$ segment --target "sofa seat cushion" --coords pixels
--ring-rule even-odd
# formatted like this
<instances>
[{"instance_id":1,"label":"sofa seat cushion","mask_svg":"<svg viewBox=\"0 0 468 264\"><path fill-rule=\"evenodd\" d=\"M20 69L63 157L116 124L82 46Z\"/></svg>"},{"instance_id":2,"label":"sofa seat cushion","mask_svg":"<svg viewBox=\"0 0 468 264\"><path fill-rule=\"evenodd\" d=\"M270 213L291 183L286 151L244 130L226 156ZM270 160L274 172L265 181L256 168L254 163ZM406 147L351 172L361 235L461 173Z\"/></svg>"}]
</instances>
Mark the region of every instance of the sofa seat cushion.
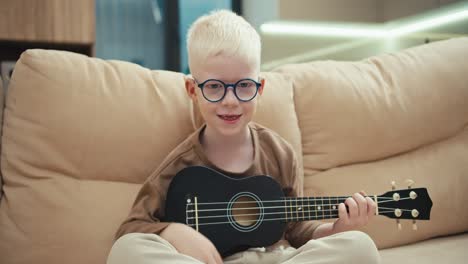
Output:
<instances>
[{"instance_id":1,"label":"sofa seat cushion","mask_svg":"<svg viewBox=\"0 0 468 264\"><path fill-rule=\"evenodd\" d=\"M435 263L466 264L468 257L468 233L464 233L464 234L435 238L413 244L407 245L381 250L380 252L382 259L382 264L388 264L401 263L410 264Z\"/></svg>"}]
</instances>

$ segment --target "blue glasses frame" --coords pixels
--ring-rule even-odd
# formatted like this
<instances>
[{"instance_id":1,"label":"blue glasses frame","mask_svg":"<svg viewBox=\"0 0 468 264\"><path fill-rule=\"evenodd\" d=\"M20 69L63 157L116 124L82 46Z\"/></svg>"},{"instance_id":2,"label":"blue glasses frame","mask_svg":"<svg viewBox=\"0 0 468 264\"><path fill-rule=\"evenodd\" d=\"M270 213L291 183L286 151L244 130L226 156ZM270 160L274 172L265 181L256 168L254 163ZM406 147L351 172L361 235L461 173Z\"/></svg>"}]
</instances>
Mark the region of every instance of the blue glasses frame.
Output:
<instances>
[{"instance_id":1,"label":"blue glasses frame","mask_svg":"<svg viewBox=\"0 0 468 264\"><path fill-rule=\"evenodd\" d=\"M222 101L225 97L229 88L231 87L235 96L239 101L243 102L247 102L253 100L256 96L258 92L258 90L261 86L262 84L252 79L248 78L245 78L240 80L235 83L226 83L220 80L216 79L210 79L203 81L205 82L200 83L199 84L197 80L194 81L196 82L198 87L201 89L203 97L208 101L213 103L217 102ZM220 99L216 100L211 100L206 97L204 91L203 92L204 86L205 84L210 81L216 81L221 83L224 87L224 93ZM246 100L241 99L237 94L236 88L235 87L241 82L246 80L254 82L256 86L255 94L250 99Z\"/></svg>"}]
</instances>

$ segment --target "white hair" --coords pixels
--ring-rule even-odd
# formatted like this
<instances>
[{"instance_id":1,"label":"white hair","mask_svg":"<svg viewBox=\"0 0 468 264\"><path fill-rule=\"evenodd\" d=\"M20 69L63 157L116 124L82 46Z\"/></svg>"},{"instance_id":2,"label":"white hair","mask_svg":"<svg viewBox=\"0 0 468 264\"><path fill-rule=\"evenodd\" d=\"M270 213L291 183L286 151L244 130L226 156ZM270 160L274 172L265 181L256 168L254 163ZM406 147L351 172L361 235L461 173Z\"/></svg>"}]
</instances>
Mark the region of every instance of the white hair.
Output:
<instances>
[{"instance_id":1,"label":"white hair","mask_svg":"<svg viewBox=\"0 0 468 264\"><path fill-rule=\"evenodd\" d=\"M204 61L208 58L222 55L230 57L233 56L239 57L244 60L259 72L260 68L261 43L259 34L245 19L231 11L225 10L219 10L212 12L197 19L191 26L187 35L187 44L189 68L192 73L199 67L202 66Z\"/></svg>"}]
</instances>

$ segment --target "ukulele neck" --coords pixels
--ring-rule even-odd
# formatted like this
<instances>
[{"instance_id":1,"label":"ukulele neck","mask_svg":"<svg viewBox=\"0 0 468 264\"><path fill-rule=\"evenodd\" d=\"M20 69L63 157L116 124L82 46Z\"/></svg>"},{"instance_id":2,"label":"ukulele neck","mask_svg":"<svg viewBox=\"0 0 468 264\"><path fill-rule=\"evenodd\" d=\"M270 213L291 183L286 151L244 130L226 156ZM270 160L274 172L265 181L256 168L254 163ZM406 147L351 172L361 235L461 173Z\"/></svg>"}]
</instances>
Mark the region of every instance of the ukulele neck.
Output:
<instances>
[{"instance_id":1,"label":"ukulele neck","mask_svg":"<svg viewBox=\"0 0 468 264\"><path fill-rule=\"evenodd\" d=\"M300 221L315 220L320 220L327 219L338 218L338 207L340 203L344 203L348 196L331 196L329 197L286 197L283 199L284 215L284 219L288 222ZM376 200L377 196L374 197L370 196L369 197ZM378 207L377 210L378 213Z\"/></svg>"}]
</instances>

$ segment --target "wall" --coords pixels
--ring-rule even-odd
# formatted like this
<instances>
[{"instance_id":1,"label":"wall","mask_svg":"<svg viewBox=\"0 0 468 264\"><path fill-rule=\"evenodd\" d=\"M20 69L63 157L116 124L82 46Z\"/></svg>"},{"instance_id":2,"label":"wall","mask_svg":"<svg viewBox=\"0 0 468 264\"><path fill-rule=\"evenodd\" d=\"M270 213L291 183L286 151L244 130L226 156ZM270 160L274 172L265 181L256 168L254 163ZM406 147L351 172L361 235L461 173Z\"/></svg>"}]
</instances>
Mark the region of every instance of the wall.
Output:
<instances>
[{"instance_id":1,"label":"wall","mask_svg":"<svg viewBox=\"0 0 468 264\"><path fill-rule=\"evenodd\" d=\"M279 18L286 20L302 20L325 21L358 22L383 22L400 18L407 16L413 15L452 3L462 1L452 0L278 0L279 12Z\"/></svg>"},{"instance_id":2,"label":"wall","mask_svg":"<svg viewBox=\"0 0 468 264\"><path fill-rule=\"evenodd\" d=\"M358 22L377 22L377 14L378 0L279 0L279 18L285 20L302 20L325 21L335 21Z\"/></svg>"},{"instance_id":3,"label":"wall","mask_svg":"<svg viewBox=\"0 0 468 264\"><path fill-rule=\"evenodd\" d=\"M188 66L188 62L186 42L186 38L187 32L191 24L200 16L208 13L213 10L220 9L231 9L231 0L179 0L180 18L180 24L181 62L181 67L184 74L189 72Z\"/></svg>"},{"instance_id":4,"label":"wall","mask_svg":"<svg viewBox=\"0 0 468 264\"><path fill-rule=\"evenodd\" d=\"M383 22L391 20L398 19L403 17L412 15L427 11L449 4L457 2L462 2L455 0L381 0L376 2L379 2L377 13L378 11L378 22Z\"/></svg>"},{"instance_id":5,"label":"wall","mask_svg":"<svg viewBox=\"0 0 468 264\"><path fill-rule=\"evenodd\" d=\"M162 14L162 21L157 23L153 15L153 10L152 1L156 2L162 11L164 1L149 0L96 0L96 57L107 59L115 59L128 61L136 63L151 69L164 69L164 14Z\"/></svg>"},{"instance_id":6,"label":"wall","mask_svg":"<svg viewBox=\"0 0 468 264\"><path fill-rule=\"evenodd\" d=\"M367 24L384 23L401 19L427 12L439 10L457 2L467 2L452 0L292 0L260 1L248 1L243 1L245 18L258 29L262 23L275 20L286 20L320 22L324 23L328 22L346 24L352 23L358 25L362 23ZM300 58L307 61L332 59L337 60L357 60L386 52L390 52L426 43L455 36L459 34L468 34L468 21L460 24L441 27L427 34L415 34L396 40L371 39L315 36L269 35L260 33L262 38L262 55L263 69L268 70L276 65L293 62ZM263 4L267 8L262 8Z\"/></svg>"},{"instance_id":7,"label":"wall","mask_svg":"<svg viewBox=\"0 0 468 264\"><path fill-rule=\"evenodd\" d=\"M261 24L265 23L264 22L276 20L279 18L279 8L280 10L279 0L257 0L253 1L245 0L242 3L242 14L245 19L250 23L258 30Z\"/></svg>"}]
</instances>

